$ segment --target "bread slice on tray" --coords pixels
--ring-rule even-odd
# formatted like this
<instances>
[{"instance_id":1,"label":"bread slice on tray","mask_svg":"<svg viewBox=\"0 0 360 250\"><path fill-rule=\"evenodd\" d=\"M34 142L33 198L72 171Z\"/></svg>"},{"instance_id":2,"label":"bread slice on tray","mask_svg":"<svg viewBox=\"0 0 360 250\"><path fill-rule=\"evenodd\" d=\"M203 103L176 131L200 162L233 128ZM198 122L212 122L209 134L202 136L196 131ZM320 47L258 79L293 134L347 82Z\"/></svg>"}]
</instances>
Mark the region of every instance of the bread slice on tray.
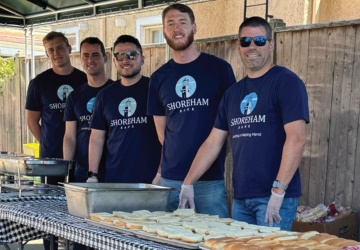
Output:
<instances>
[{"instance_id":1,"label":"bread slice on tray","mask_svg":"<svg viewBox=\"0 0 360 250\"><path fill-rule=\"evenodd\" d=\"M96 221L100 221L106 218L107 217L113 217L113 214L105 212L101 212L97 213L90 213L90 219Z\"/></svg>"}]
</instances>

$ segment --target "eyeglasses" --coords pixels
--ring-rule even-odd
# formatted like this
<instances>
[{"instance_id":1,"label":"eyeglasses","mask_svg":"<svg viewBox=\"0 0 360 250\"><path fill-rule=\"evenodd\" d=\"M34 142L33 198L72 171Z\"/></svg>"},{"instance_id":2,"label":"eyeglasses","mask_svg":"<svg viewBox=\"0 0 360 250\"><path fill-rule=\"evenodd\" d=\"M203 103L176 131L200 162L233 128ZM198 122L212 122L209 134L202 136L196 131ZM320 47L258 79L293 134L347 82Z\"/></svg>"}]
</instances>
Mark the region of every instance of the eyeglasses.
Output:
<instances>
[{"instance_id":1,"label":"eyeglasses","mask_svg":"<svg viewBox=\"0 0 360 250\"><path fill-rule=\"evenodd\" d=\"M257 46L263 46L265 45L267 40L271 40L264 36L256 36L254 37L241 37L239 40L241 48L242 47L249 47L251 43L251 41L254 41L254 44Z\"/></svg>"},{"instance_id":2,"label":"eyeglasses","mask_svg":"<svg viewBox=\"0 0 360 250\"><path fill-rule=\"evenodd\" d=\"M135 60L137 55L139 55L141 54L137 51L129 51L125 52L121 52L115 53L113 54L117 61L122 61L126 58L125 57L129 60Z\"/></svg>"}]
</instances>

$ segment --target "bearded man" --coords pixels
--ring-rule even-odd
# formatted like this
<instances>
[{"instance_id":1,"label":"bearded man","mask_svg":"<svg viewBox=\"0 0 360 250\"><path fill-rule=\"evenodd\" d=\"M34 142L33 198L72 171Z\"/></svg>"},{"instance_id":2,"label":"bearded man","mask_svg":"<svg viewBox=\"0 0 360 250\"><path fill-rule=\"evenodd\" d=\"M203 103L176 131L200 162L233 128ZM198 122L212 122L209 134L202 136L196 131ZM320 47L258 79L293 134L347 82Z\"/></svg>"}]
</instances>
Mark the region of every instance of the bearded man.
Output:
<instances>
[{"instance_id":1,"label":"bearded man","mask_svg":"<svg viewBox=\"0 0 360 250\"><path fill-rule=\"evenodd\" d=\"M197 30L193 11L186 5L175 3L163 10L162 16L164 37L172 50L172 59L165 64L151 75L148 104L148 114L153 115L158 137L163 146L161 165L152 183L174 188L171 195L168 210L173 211L178 208L180 189L195 189L195 201L197 212L201 213L218 215L222 217L228 217L224 179L225 146L221 151L211 167L194 185L182 187L182 183L189 169L197 151L211 131L216 116L219 103L225 90L235 82L234 73L229 63L217 57L198 51L194 45L194 36ZM186 82L186 93L184 96L184 82ZM180 204L181 209L187 204Z\"/></svg>"}]
</instances>

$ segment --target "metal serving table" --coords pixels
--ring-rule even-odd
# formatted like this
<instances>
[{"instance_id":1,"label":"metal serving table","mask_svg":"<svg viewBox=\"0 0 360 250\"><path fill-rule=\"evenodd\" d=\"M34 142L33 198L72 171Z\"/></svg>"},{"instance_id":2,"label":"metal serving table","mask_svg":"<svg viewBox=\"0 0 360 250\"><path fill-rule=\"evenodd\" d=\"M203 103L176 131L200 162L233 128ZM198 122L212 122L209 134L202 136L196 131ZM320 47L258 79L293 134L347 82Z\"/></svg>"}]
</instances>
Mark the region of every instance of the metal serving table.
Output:
<instances>
[{"instance_id":1,"label":"metal serving table","mask_svg":"<svg viewBox=\"0 0 360 250\"><path fill-rule=\"evenodd\" d=\"M0 219L19 225L23 225L28 231L54 235L70 241L76 242L93 248L106 250L125 249L159 250L158 249L174 250L183 249L180 248L143 239L138 238L135 236L125 234L106 229L89 224L82 218L71 215L68 212L65 196L36 196L20 197L14 196L11 198L4 198L6 194L0 194ZM14 234L13 229L3 224L4 229L0 229L9 234ZM20 236L16 236L21 242ZM39 234L37 237L41 237Z\"/></svg>"}]
</instances>

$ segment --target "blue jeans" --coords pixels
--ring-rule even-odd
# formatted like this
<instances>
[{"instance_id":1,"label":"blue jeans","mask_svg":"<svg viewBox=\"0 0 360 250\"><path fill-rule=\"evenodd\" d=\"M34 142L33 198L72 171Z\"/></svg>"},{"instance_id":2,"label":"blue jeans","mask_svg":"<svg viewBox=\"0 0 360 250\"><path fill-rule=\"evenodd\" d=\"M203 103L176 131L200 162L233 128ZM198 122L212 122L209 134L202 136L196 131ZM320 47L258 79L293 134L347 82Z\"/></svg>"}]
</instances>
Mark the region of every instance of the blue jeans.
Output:
<instances>
[{"instance_id":1,"label":"blue jeans","mask_svg":"<svg viewBox=\"0 0 360 250\"><path fill-rule=\"evenodd\" d=\"M194 185L194 196L195 208L198 213L209 214L214 215L218 215L223 218L228 218L229 216L227 205L226 193L225 189L225 185L223 180L218 180L216 181L197 181ZM161 178L160 185L173 188L177 190L171 191L170 200L168 205L167 210L171 212L177 210L179 203L179 196L181 189L182 181L171 180L167 179Z\"/></svg>"},{"instance_id":2,"label":"blue jeans","mask_svg":"<svg viewBox=\"0 0 360 250\"><path fill-rule=\"evenodd\" d=\"M232 218L237 220L246 222L251 224L255 224L265 226L269 226L268 223L265 223L265 216L269 199L271 197L261 197L263 198L241 199L233 199L232 208ZM280 211L280 215L282 219L280 223L278 224L274 222L273 227L279 227L283 230L290 231L292 226L293 220L297 219L296 218L296 213L298 205L299 198L285 198L282 204Z\"/></svg>"}]
</instances>

